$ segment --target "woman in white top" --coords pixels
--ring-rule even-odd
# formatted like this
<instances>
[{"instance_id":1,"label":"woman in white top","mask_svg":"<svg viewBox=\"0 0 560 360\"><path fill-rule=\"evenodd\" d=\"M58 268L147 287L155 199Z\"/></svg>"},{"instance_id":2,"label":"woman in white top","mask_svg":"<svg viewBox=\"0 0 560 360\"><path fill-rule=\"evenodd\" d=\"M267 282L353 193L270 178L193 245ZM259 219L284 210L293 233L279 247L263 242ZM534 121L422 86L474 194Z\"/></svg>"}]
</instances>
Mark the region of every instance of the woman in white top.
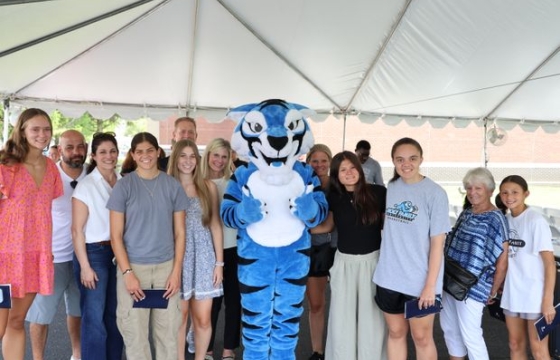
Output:
<instances>
[{"instance_id":1,"label":"woman in white top","mask_svg":"<svg viewBox=\"0 0 560 360\"><path fill-rule=\"evenodd\" d=\"M115 170L119 152L114 133L97 133L93 135L91 161L87 171L88 175L79 183L73 193L72 208L72 234L75 253L74 260L75 277L79 285L81 299L80 304L82 316L81 325L81 351L83 360L118 360L122 359L123 341L116 323L116 266L112 261L114 256L110 240L109 211L105 206L113 188L120 176Z\"/></svg>"},{"instance_id":2,"label":"woman in white top","mask_svg":"<svg viewBox=\"0 0 560 360\"><path fill-rule=\"evenodd\" d=\"M218 317L223 301L225 316L223 338L223 345L222 359L226 360L235 359L235 350L240 346L241 320L241 301L237 271L238 260L237 249L237 230L222 225L224 246L224 268L223 273L224 277L223 286L224 296L214 298L212 306L212 335L207 354L212 357ZM200 165L203 178L212 180L216 185L218 189L220 204L223 197L226 186L232 174L232 150L229 141L221 138L216 138L207 145Z\"/></svg>"},{"instance_id":3,"label":"woman in white top","mask_svg":"<svg viewBox=\"0 0 560 360\"><path fill-rule=\"evenodd\" d=\"M525 199L529 196L528 183L519 175L509 175L500 184L500 197L502 204L497 201L497 205L503 210L510 210L506 216L509 226L508 269L506 275L501 305L504 310L509 337L510 357L515 360L520 359L527 359L527 343L529 343L533 359L550 359L548 347L548 337L539 342L534 322L543 315L547 323L552 323L556 313L554 306L554 291L556 275L556 265L553 251L552 238L550 228L544 217L525 204Z\"/></svg>"}]
</instances>

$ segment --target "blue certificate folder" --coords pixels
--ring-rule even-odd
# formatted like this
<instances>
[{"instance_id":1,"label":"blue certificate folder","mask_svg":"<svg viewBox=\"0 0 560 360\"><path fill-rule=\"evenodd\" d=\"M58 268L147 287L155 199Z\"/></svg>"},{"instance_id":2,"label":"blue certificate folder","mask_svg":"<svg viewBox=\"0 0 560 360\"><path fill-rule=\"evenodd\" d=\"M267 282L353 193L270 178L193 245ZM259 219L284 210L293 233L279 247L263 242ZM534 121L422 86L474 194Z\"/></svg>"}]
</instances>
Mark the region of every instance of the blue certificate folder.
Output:
<instances>
[{"instance_id":1,"label":"blue certificate folder","mask_svg":"<svg viewBox=\"0 0 560 360\"><path fill-rule=\"evenodd\" d=\"M560 324L560 303L556 305L555 304L556 314L551 324L547 324L544 318L545 317L541 317L535 322L535 326L538 334L539 340L543 340L546 336Z\"/></svg>"},{"instance_id":2,"label":"blue certificate folder","mask_svg":"<svg viewBox=\"0 0 560 360\"><path fill-rule=\"evenodd\" d=\"M421 317L432 314L441 312L442 306L440 298L436 297L435 304L426 308L419 308L418 301L420 300L416 299L405 302L405 319L408 319L417 317Z\"/></svg>"},{"instance_id":3,"label":"blue certificate folder","mask_svg":"<svg viewBox=\"0 0 560 360\"><path fill-rule=\"evenodd\" d=\"M11 308L11 285L9 284L0 284L0 308Z\"/></svg>"},{"instance_id":4,"label":"blue certificate folder","mask_svg":"<svg viewBox=\"0 0 560 360\"><path fill-rule=\"evenodd\" d=\"M133 303L133 308L158 308L163 309L167 308L168 304L168 299L164 298L163 295L166 291L165 289L142 289L146 297L142 300Z\"/></svg>"}]
</instances>

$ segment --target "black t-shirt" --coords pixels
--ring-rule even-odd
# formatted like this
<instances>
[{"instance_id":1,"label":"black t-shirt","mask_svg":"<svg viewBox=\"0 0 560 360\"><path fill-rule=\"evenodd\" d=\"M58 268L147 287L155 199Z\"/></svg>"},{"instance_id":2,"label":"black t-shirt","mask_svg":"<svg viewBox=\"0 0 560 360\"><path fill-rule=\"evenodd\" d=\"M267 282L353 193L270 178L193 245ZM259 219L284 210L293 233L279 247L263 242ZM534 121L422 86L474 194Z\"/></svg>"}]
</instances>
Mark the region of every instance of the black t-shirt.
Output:
<instances>
[{"instance_id":1,"label":"black t-shirt","mask_svg":"<svg viewBox=\"0 0 560 360\"><path fill-rule=\"evenodd\" d=\"M352 203L353 193L347 192L340 194L332 192L328 195L329 211L333 212L333 217L336 228L338 232L338 250L343 253L347 254L360 255L367 254L380 249L381 240L382 218L384 213L386 202L386 188L379 185L368 184L368 186L373 193L377 201L377 206L381 216L378 222L368 225L363 225L358 219L357 212Z\"/></svg>"}]
</instances>

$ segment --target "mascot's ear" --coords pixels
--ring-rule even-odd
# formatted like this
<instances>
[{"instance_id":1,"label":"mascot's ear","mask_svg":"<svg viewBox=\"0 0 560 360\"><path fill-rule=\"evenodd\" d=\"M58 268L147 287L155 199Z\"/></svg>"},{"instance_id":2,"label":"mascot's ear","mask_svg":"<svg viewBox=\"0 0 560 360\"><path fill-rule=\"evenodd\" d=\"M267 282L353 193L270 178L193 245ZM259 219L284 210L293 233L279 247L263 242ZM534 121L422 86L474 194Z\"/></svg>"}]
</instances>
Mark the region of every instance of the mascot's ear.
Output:
<instances>
[{"instance_id":1,"label":"mascot's ear","mask_svg":"<svg viewBox=\"0 0 560 360\"><path fill-rule=\"evenodd\" d=\"M301 112L303 116L308 117L310 117L317 114L316 113L313 109L310 109L305 106L299 104L291 103L290 105L297 110Z\"/></svg>"},{"instance_id":2,"label":"mascot's ear","mask_svg":"<svg viewBox=\"0 0 560 360\"><path fill-rule=\"evenodd\" d=\"M250 104L246 104L235 108L230 110L227 114L226 117L238 122L250 111L260 104L257 103L254 103Z\"/></svg>"}]
</instances>

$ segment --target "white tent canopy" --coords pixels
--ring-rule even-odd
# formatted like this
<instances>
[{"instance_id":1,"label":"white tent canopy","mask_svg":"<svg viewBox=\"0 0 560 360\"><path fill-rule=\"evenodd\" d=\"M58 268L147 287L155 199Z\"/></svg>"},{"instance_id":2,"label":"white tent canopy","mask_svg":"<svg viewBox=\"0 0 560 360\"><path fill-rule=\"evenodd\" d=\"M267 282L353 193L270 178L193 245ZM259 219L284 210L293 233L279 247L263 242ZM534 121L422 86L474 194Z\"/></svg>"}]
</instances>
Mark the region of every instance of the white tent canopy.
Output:
<instances>
[{"instance_id":1,"label":"white tent canopy","mask_svg":"<svg viewBox=\"0 0 560 360\"><path fill-rule=\"evenodd\" d=\"M50 110L59 109L68 115L77 116L88 110L96 118L105 118L117 113L125 118L149 117L158 120L173 114L190 114L220 121L229 107L270 98L281 98L316 109L319 121L331 114L357 115L364 122L405 118L411 121L455 121L458 127L473 119L498 119L502 123L524 123L557 128L560 117L560 20L560 0L489 0L257 0L59 0L55 1L9 0L0 3L0 98L9 99L11 106L34 106Z\"/></svg>"}]
</instances>

